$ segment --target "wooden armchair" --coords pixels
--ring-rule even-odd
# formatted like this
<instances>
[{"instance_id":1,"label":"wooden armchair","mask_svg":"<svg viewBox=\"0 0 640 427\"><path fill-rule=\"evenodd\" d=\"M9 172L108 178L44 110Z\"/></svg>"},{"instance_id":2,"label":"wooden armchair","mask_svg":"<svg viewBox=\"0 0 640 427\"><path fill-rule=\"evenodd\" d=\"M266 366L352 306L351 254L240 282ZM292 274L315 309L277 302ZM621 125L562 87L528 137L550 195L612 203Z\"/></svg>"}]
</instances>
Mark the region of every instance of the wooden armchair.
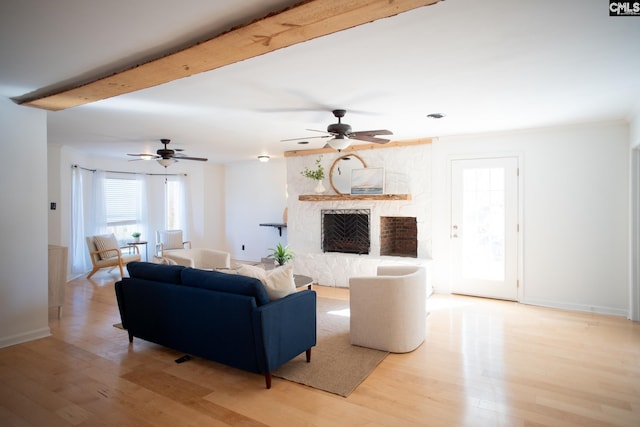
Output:
<instances>
[{"instance_id":1,"label":"wooden armchair","mask_svg":"<svg viewBox=\"0 0 640 427\"><path fill-rule=\"evenodd\" d=\"M86 277L91 278L97 271L103 268L110 268L112 272L115 267L119 267L121 279L124 275L123 267L128 263L134 261L140 261L141 257L137 246L126 246L120 247L117 240L113 234L105 235L87 236L86 241L93 267L93 269ZM121 253L124 248L135 251L133 253L125 254Z\"/></svg>"},{"instance_id":2,"label":"wooden armchair","mask_svg":"<svg viewBox=\"0 0 640 427\"><path fill-rule=\"evenodd\" d=\"M165 258L165 252L176 251L180 251L186 249L191 249L191 241L183 241L183 234L182 230L158 230L156 233L156 256L160 258Z\"/></svg>"}]
</instances>

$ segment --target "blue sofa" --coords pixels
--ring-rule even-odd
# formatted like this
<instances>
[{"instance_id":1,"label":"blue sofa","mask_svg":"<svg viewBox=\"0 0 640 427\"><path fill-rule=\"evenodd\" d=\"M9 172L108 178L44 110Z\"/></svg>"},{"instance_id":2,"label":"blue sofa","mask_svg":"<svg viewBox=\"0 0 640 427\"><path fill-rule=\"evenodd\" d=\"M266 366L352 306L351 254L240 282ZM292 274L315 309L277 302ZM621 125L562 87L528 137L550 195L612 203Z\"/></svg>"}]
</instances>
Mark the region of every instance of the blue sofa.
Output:
<instances>
[{"instance_id":1,"label":"blue sofa","mask_svg":"<svg viewBox=\"0 0 640 427\"><path fill-rule=\"evenodd\" d=\"M309 290L303 290L271 302L262 283L254 278L214 271L207 271L175 265L165 265L142 262L131 262L126 266L130 276L114 284L123 327L128 331L130 343L136 337L168 347L188 354L264 375L267 388L271 388L271 372L304 351L310 362L311 348L316 345L316 292Z\"/></svg>"}]
</instances>

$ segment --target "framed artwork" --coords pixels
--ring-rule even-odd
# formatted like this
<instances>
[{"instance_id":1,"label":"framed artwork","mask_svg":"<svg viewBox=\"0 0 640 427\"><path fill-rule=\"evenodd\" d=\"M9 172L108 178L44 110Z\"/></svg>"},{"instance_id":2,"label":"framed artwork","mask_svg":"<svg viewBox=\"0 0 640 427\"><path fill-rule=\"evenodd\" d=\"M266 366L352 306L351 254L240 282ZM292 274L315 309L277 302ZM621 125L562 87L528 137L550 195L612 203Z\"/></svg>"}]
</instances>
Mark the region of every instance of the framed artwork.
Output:
<instances>
[{"instance_id":1,"label":"framed artwork","mask_svg":"<svg viewBox=\"0 0 640 427\"><path fill-rule=\"evenodd\" d=\"M358 194L384 194L384 168L360 168L351 170L351 194L357 195Z\"/></svg>"}]
</instances>

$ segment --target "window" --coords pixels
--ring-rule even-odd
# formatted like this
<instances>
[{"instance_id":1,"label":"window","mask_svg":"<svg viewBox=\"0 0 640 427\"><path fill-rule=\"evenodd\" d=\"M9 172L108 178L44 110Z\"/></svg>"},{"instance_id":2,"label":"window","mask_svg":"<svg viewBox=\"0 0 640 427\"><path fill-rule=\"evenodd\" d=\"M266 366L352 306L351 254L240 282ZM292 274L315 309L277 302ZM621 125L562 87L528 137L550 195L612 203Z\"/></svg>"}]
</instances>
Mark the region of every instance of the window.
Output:
<instances>
[{"instance_id":1,"label":"window","mask_svg":"<svg viewBox=\"0 0 640 427\"><path fill-rule=\"evenodd\" d=\"M131 234L135 231L140 231L142 219L141 211L142 191L142 181L135 178L117 178L109 177L104 180L104 190L105 208L107 228L107 233L114 233L117 238L122 241L130 239Z\"/></svg>"}]
</instances>

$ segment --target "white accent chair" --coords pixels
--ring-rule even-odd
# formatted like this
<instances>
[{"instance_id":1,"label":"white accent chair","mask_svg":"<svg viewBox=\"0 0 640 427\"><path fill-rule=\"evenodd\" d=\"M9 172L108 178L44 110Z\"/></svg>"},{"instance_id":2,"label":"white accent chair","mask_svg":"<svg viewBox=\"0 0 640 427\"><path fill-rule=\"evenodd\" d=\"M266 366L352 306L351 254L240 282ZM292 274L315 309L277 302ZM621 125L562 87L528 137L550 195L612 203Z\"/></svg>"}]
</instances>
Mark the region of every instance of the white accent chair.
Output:
<instances>
[{"instance_id":1,"label":"white accent chair","mask_svg":"<svg viewBox=\"0 0 640 427\"><path fill-rule=\"evenodd\" d=\"M378 266L377 276L365 277L353 277L349 279L350 295L350 344L396 353L406 353L414 350L424 342L426 333L426 319L427 277L425 268L421 266L398 265L400 266Z\"/></svg>"},{"instance_id":2,"label":"white accent chair","mask_svg":"<svg viewBox=\"0 0 640 427\"><path fill-rule=\"evenodd\" d=\"M164 258L166 253L170 253L173 251L182 251L186 249L191 249L191 241L183 241L183 234L182 230L158 230L156 233L156 256L160 258Z\"/></svg>"},{"instance_id":3,"label":"white accent chair","mask_svg":"<svg viewBox=\"0 0 640 427\"><path fill-rule=\"evenodd\" d=\"M123 268L127 263L134 261L140 261L141 257L137 246L120 246L114 234L108 234L106 235L86 236L86 242L93 268L86 278L91 278L97 271L103 268L110 268L109 273L118 266L121 278L125 276ZM135 253L124 254L121 249L128 249L129 253L132 249Z\"/></svg>"},{"instance_id":4,"label":"white accent chair","mask_svg":"<svg viewBox=\"0 0 640 427\"><path fill-rule=\"evenodd\" d=\"M203 248L192 248L194 249L189 249L166 251L164 253L164 258L171 260L173 263L187 267L202 269L207 269L211 270L216 269L229 269L231 257L229 252L219 250Z\"/></svg>"}]
</instances>

